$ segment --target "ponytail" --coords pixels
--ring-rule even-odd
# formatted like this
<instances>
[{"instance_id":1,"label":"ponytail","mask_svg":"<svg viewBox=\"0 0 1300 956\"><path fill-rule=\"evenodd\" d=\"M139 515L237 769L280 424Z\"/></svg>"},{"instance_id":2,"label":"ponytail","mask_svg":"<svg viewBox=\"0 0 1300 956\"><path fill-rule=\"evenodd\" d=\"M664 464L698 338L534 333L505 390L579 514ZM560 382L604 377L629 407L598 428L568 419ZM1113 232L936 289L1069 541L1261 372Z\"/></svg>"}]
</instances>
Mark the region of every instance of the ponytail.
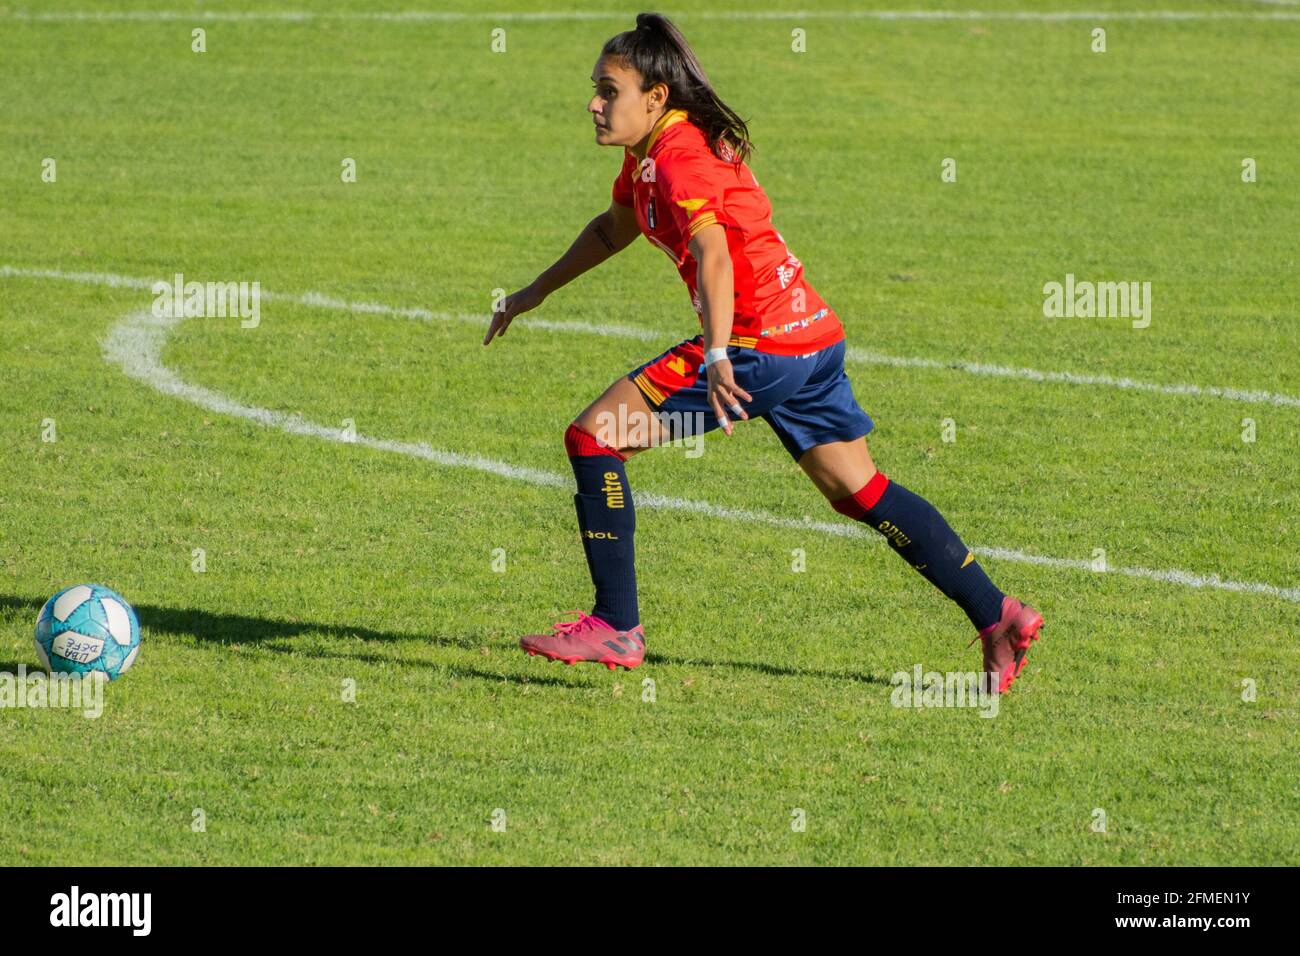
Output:
<instances>
[{"instance_id":1,"label":"ponytail","mask_svg":"<svg viewBox=\"0 0 1300 956\"><path fill-rule=\"evenodd\" d=\"M606 42L601 52L602 57L620 58L642 76L642 92L647 92L658 83L664 83L670 92L664 109L680 109L686 112L692 122L703 130L711 150L722 159L738 164L747 160L754 150L746 123L718 97L690 46L675 25L665 17L656 13L640 13L636 18L636 29L620 33Z\"/></svg>"}]
</instances>

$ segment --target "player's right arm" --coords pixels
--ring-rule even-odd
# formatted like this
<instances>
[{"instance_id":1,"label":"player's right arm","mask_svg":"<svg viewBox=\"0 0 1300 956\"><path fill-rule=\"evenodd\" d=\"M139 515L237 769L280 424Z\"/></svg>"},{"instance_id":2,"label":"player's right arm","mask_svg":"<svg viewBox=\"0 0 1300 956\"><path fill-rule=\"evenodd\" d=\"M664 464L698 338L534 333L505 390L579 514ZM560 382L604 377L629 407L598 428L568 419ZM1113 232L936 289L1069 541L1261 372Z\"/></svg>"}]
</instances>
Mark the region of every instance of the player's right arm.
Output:
<instances>
[{"instance_id":1,"label":"player's right arm","mask_svg":"<svg viewBox=\"0 0 1300 956\"><path fill-rule=\"evenodd\" d=\"M503 336L514 316L538 307L551 293L630 245L640 232L633 208L612 200L609 209L591 220L561 257L527 286L507 297L495 312L483 343L487 345L497 335Z\"/></svg>"}]
</instances>

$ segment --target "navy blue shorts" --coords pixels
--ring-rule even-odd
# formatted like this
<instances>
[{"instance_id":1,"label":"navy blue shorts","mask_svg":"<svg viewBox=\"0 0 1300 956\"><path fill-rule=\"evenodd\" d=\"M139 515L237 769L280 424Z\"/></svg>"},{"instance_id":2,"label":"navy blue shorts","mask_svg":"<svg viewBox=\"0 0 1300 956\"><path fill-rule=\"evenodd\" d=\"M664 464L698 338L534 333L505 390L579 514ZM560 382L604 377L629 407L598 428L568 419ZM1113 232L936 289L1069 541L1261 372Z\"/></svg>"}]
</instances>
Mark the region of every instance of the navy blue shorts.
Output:
<instances>
[{"instance_id":1,"label":"navy blue shorts","mask_svg":"<svg viewBox=\"0 0 1300 956\"><path fill-rule=\"evenodd\" d=\"M874 428L872 419L857 403L844 367L845 340L818 351L800 356L777 355L735 345L727 347L736 383L752 396L752 402L741 404L751 418L760 417L767 422L796 462L810 448L830 442L850 441L866 435ZM698 336L675 346L630 372L627 377L636 384L673 438L720 428L707 396L707 373L703 365L703 336Z\"/></svg>"}]
</instances>

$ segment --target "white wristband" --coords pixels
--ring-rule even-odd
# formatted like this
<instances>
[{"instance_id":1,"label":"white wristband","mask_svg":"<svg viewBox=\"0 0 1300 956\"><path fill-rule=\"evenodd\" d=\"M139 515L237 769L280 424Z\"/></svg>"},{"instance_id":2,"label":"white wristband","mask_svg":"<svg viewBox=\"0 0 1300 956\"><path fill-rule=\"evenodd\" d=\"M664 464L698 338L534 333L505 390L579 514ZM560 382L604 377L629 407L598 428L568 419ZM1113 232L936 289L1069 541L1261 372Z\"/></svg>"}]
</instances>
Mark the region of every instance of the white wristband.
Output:
<instances>
[{"instance_id":1,"label":"white wristband","mask_svg":"<svg viewBox=\"0 0 1300 956\"><path fill-rule=\"evenodd\" d=\"M720 360L725 360L729 358L725 347L711 348L705 353L704 360L704 365L706 368L713 363Z\"/></svg>"}]
</instances>

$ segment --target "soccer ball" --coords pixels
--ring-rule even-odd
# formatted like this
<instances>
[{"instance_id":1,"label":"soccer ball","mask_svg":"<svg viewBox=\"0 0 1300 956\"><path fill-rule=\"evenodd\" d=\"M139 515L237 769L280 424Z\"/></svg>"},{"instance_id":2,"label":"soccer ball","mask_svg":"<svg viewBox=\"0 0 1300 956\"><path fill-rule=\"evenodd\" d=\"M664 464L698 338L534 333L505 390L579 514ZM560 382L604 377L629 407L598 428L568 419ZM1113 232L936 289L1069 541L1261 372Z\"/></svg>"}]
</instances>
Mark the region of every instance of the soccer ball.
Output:
<instances>
[{"instance_id":1,"label":"soccer ball","mask_svg":"<svg viewBox=\"0 0 1300 956\"><path fill-rule=\"evenodd\" d=\"M52 596L41 609L36 626L35 641L38 657L47 671L116 679L130 669L137 659L141 642L140 628L135 612L121 596L109 588L92 584L68 587Z\"/></svg>"}]
</instances>

